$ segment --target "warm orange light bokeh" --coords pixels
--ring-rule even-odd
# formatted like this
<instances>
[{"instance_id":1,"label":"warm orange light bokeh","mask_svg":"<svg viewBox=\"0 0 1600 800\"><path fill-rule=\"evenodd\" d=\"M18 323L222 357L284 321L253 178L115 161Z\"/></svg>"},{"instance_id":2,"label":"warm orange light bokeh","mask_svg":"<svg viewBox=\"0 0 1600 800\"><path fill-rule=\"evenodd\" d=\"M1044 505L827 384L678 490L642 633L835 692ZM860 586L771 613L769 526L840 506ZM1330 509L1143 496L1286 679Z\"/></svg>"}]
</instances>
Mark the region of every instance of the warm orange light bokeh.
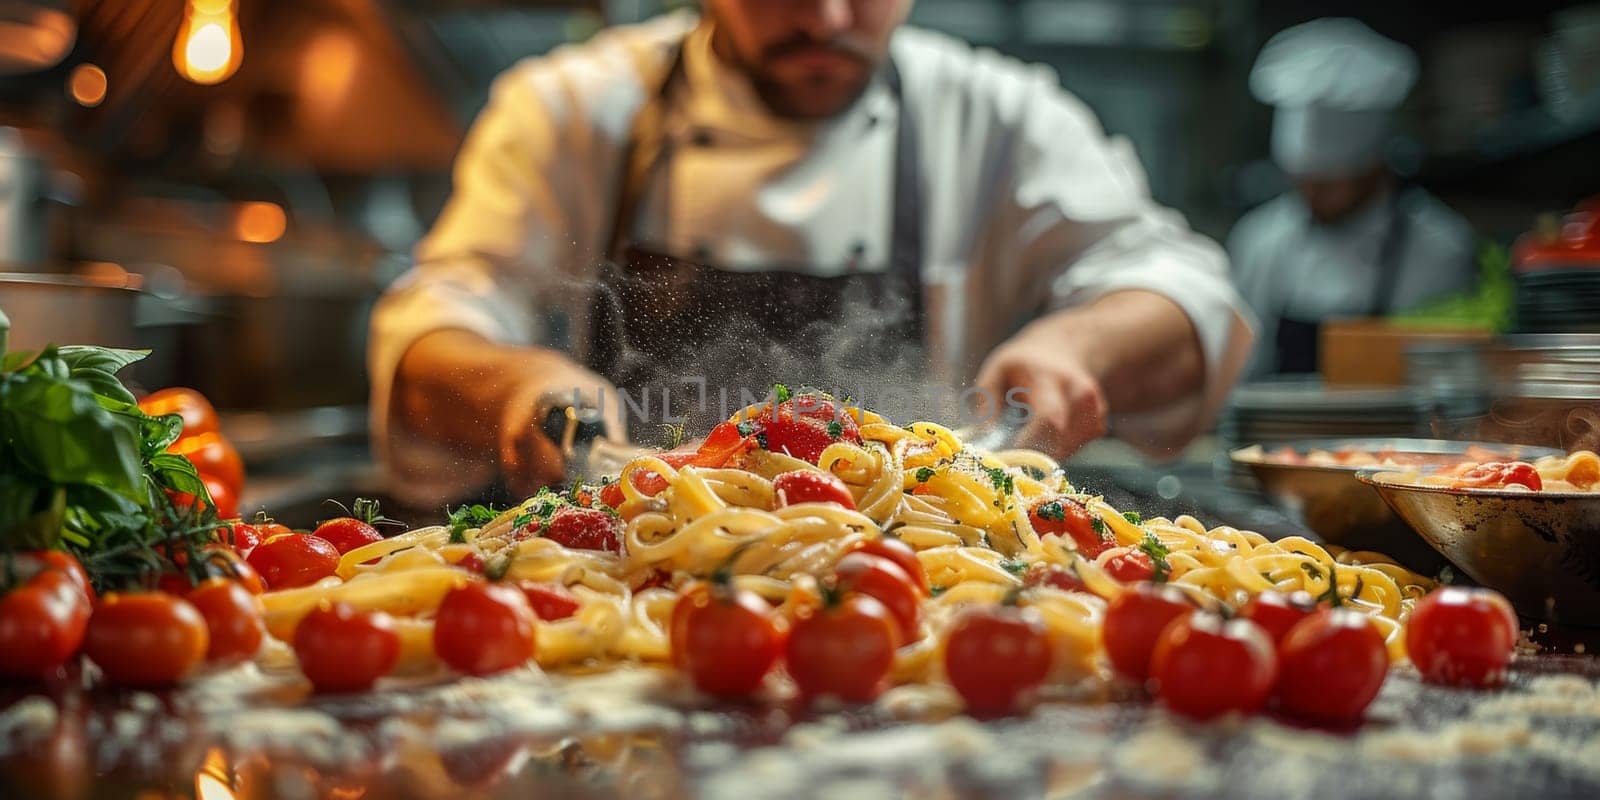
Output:
<instances>
[{"instance_id":1,"label":"warm orange light bokeh","mask_svg":"<svg viewBox=\"0 0 1600 800\"><path fill-rule=\"evenodd\" d=\"M97 107L106 97L108 86L107 76L99 66L89 63L77 65L71 72L68 82L69 93L75 102L86 107Z\"/></svg>"},{"instance_id":2,"label":"warm orange light bokeh","mask_svg":"<svg viewBox=\"0 0 1600 800\"><path fill-rule=\"evenodd\" d=\"M275 203L261 201L253 201L240 204L235 217L235 233L241 240L253 243L269 243L278 240L285 233L287 221L284 210Z\"/></svg>"},{"instance_id":3,"label":"warm orange light bokeh","mask_svg":"<svg viewBox=\"0 0 1600 800\"><path fill-rule=\"evenodd\" d=\"M237 19L232 0L189 0L183 20L174 43L173 62L177 71L187 79L200 84L215 84L227 79L237 70L242 60L242 44Z\"/></svg>"}]
</instances>

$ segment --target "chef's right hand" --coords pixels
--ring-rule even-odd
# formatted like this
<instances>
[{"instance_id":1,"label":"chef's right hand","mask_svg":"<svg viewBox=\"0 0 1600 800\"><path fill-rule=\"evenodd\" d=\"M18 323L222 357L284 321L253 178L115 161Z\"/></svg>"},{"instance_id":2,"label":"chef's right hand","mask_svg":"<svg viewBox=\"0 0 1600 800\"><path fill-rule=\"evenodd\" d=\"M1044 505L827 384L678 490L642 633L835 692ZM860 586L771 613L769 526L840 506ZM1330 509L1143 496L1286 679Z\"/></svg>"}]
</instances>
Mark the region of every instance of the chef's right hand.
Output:
<instances>
[{"instance_id":1,"label":"chef's right hand","mask_svg":"<svg viewBox=\"0 0 1600 800\"><path fill-rule=\"evenodd\" d=\"M541 487L562 483L565 477L565 461L557 443L550 440L541 429L549 405L543 402L547 397L558 397L562 403L571 403L575 397L585 405L600 409L604 417L608 438L625 439L620 398L616 389L602 377L564 357L551 354L550 358L542 363L511 392L501 414L499 438L499 463L504 482L511 491L522 496L530 496Z\"/></svg>"}]
</instances>

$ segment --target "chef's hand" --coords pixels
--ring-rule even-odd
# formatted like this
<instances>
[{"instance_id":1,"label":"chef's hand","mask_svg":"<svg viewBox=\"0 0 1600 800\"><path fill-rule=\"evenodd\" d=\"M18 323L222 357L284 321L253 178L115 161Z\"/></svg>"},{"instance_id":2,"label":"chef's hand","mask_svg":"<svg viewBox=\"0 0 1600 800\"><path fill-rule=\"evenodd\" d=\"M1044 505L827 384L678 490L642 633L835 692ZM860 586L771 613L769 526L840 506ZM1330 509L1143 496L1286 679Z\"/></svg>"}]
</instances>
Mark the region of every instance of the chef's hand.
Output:
<instances>
[{"instance_id":1,"label":"chef's hand","mask_svg":"<svg viewBox=\"0 0 1600 800\"><path fill-rule=\"evenodd\" d=\"M1104 389L1087 364L1047 330L1030 328L1024 330L992 352L981 366L976 383L983 392L985 407L979 411L989 414L1010 411L1007 401L1027 409L1026 421L1014 441L1015 446L1036 449L1062 460L1088 442L1101 437L1107 432L1108 405Z\"/></svg>"},{"instance_id":2,"label":"chef's hand","mask_svg":"<svg viewBox=\"0 0 1600 800\"><path fill-rule=\"evenodd\" d=\"M552 354L552 358L519 384L508 399L501 416L499 443L499 461L502 476L508 488L517 495L531 495L541 487L561 483L565 477L565 464L558 442L551 441L541 429L550 405L542 401L552 399L559 404L579 404L585 407L600 409L605 420L607 437L625 439L621 400L615 388L601 376L565 358Z\"/></svg>"}]
</instances>

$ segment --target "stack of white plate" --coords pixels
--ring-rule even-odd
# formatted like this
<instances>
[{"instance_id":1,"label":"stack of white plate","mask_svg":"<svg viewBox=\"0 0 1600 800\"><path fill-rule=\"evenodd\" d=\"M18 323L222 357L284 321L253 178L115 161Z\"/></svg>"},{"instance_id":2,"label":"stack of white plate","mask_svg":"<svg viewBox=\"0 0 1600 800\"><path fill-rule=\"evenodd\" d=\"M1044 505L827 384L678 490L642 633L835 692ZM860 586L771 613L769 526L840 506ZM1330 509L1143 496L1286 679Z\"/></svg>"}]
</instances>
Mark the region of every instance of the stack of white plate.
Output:
<instances>
[{"instance_id":1,"label":"stack of white plate","mask_svg":"<svg viewBox=\"0 0 1600 800\"><path fill-rule=\"evenodd\" d=\"M1426 435L1428 408L1426 396L1412 389L1383 387L1367 388L1326 387L1317 379L1275 380L1244 385L1235 390L1220 422L1219 431L1223 438L1235 444L1275 444L1310 438L1403 437Z\"/></svg>"}]
</instances>

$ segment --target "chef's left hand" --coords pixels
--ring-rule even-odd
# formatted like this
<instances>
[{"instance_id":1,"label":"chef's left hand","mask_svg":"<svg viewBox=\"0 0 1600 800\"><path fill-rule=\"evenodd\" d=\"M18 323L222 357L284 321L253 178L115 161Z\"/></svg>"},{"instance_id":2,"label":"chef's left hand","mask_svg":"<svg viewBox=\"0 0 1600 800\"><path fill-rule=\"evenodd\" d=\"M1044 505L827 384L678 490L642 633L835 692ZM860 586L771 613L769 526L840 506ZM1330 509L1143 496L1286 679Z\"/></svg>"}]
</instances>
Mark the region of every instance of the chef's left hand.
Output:
<instances>
[{"instance_id":1,"label":"chef's left hand","mask_svg":"<svg viewBox=\"0 0 1600 800\"><path fill-rule=\"evenodd\" d=\"M976 383L988 403L998 403L999 410L1007 410L1007 391L1014 405L1022 406L1030 412L1015 441L1016 446L1037 449L1062 460L1088 442L1101 437L1107 432L1108 405L1104 389L1083 358L1078 356L1056 336L1052 326L1030 326L992 352L980 368Z\"/></svg>"}]
</instances>

